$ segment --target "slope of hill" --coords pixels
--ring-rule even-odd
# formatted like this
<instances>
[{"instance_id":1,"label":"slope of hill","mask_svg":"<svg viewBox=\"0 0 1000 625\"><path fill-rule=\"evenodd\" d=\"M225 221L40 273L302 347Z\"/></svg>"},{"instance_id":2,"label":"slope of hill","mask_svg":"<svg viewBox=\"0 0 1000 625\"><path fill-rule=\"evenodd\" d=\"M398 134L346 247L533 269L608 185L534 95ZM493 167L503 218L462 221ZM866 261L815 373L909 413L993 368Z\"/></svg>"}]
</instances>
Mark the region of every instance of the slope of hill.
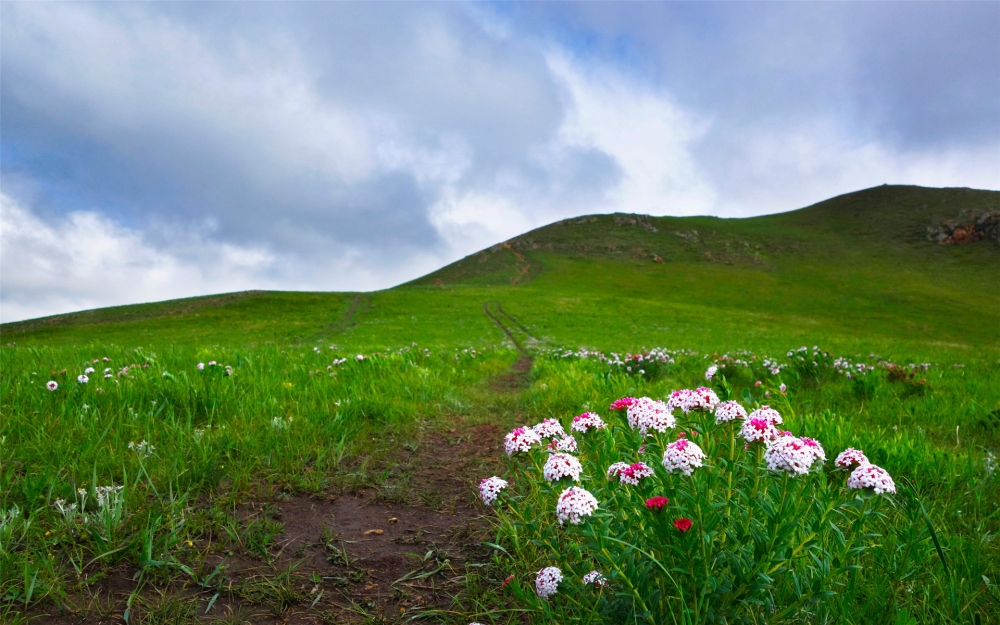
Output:
<instances>
[{"instance_id":1,"label":"slope of hill","mask_svg":"<svg viewBox=\"0 0 1000 625\"><path fill-rule=\"evenodd\" d=\"M595 215L557 222L479 252L410 283L371 294L254 292L105 309L2 325L3 342L27 345L108 342L124 345L277 343L330 344L359 349L411 343L450 345L497 343L503 336L483 311L485 301L499 301L532 335L549 343L625 349L656 345L724 350L734 345L780 349L804 342L896 348L918 355L932 348L1000 350L1000 248L994 239L967 245L942 245L929 239L927 231L940 223L1000 209L1000 192L899 186L883 186L840 196L794 212L744 219L650 217L639 215Z\"/></svg>"}]
</instances>

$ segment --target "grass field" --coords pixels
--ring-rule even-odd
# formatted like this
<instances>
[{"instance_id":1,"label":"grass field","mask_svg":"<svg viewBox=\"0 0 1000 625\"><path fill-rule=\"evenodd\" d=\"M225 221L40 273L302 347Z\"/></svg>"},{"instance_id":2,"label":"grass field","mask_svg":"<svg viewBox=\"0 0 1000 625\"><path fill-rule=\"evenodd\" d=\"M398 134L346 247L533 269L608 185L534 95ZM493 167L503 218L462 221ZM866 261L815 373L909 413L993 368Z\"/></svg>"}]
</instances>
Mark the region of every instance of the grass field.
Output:
<instances>
[{"instance_id":1,"label":"grass field","mask_svg":"<svg viewBox=\"0 0 1000 625\"><path fill-rule=\"evenodd\" d=\"M607 404L625 395L664 397L674 390L704 385L707 366L722 363L733 396L750 409L767 402L779 408L789 430L820 440L830 456L820 479L835 482L831 456L853 445L896 478L897 494L882 501L849 568L824 578L823 599L780 614L808 592L781 578L740 616L749 622L898 623L999 623L1000 483L994 468L1000 441L1000 261L996 241L946 247L926 240L925 228L968 211L997 209L999 193L881 186L791 213L745 220L597 216L551 225L474 255L408 285L373 293L244 293L114 308L3 325L0 355L0 618L7 622L104 622L125 617L130 623L234 622L650 622L651 612L625 606L627 566L597 595L565 589L548 602L533 597L534 573L570 553L580 539L554 529L553 494L526 486L532 465L503 454L503 435L513 427L593 411L621 428ZM671 348L674 362L655 375L637 375L597 358L563 354L566 347L626 353L656 346ZM510 476L518 504L495 512L479 503L475 486L488 475ZM875 368L850 380L825 359L814 368L788 351L815 345ZM720 618L676 609L676 623ZM782 364L777 375L759 365L766 357ZM746 369L721 357L727 354L754 364ZM595 474L583 483L603 493ZM510 514L536 510L525 523Z\"/></svg>"}]
</instances>

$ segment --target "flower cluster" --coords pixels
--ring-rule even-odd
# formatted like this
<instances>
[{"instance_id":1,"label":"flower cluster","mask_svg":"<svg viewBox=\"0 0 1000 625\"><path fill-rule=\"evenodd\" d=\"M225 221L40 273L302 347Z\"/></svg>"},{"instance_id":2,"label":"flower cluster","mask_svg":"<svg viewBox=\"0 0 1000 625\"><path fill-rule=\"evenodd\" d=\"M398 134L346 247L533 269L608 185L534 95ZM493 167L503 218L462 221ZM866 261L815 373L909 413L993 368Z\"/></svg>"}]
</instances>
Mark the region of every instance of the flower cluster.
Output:
<instances>
[{"instance_id":1,"label":"flower cluster","mask_svg":"<svg viewBox=\"0 0 1000 625\"><path fill-rule=\"evenodd\" d=\"M663 496L655 496L646 500L645 504L648 510L649 509L658 511L663 509L669 502L669 499Z\"/></svg>"},{"instance_id":2,"label":"flower cluster","mask_svg":"<svg viewBox=\"0 0 1000 625\"><path fill-rule=\"evenodd\" d=\"M508 482L500 477L492 476L481 481L479 488L481 497L485 505L489 506L493 504L498 497L501 490L508 486Z\"/></svg>"},{"instance_id":3,"label":"flower cluster","mask_svg":"<svg viewBox=\"0 0 1000 625\"><path fill-rule=\"evenodd\" d=\"M621 483L634 486L638 485L642 479L651 477L655 474L652 468L642 462L638 462L620 468L617 473Z\"/></svg>"},{"instance_id":4,"label":"flower cluster","mask_svg":"<svg viewBox=\"0 0 1000 625\"><path fill-rule=\"evenodd\" d=\"M716 408L715 412L716 420L716 424L720 424L738 419L747 419L747 413L744 407L735 400L730 400L719 404Z\"/></svg>"},{"instance_id":5,"label":"flower cluster","mask_svg":"<svg viewBox=\"0 0 1000 625\"><path fill-rule=\"evenodd\" d=\"M590 492L580 487L574 486L563 491L559 496L556 507L556 514L559 524L563 525L567 520L571 524L576 525L581 524L586 516L593 514L598 508L598 501Z\"/></svg>"},{"instance_id":6,"label":"flower cluster","mask_svg":"<svg viewBox=\"0 0 1000 625\"><path fill-rule=\"evenodd\" d=\"M861 466L870 464L868 459L863 452L852 447L849 447L838 455L834 463L838 467L845 468L849 468L856 465Z\"/></svg>"},{"instance_id":7,"label":"flower cluster","mask_svg":"<svg viewBox=\"0 0 1000 625\"><path fill-rule=\"evenodd\" d=\"M598 571L594 570L583 576L582 580L584 585L592 585L598 588L605 586L607 581L603 575Z\"/></svg>"},{"instance_id":8,"label":"flower cluster","mask_svg":"<svg viewBox=\"0 0 1000 625\"><path fill-rule=\"evenodd\" d=\"M632 404L638 401L638 398L627 396L614 401L610 404L609 409L615 411L627 410Z\"/></svg>"},{"instance_id":9,"label":"flower cluster","mask_svg":"<svg viewBox=\"0 0 1000 625\"><path fill-rule=\"evenodd\" d=\"M803 475L807 473L818 457L813 447L807 445L799 438L789 435L783 435L770 442L765 452L764 458L770 471L784 471L789 473Z\"/></svg>"},{"instance_id":10,"label":"flower cluster","mask_svg":"<svg viewBox=\"0 0 1000 625\"><path fill-rule=\"evenodd\" d=\"M748 419L763 419L768 421L774 425L782 424L783 420L780 413L774 409L766 405L764 405L749 414Z\"/></svg>"},{"instance_id":11,"label":"flower cluster","mask_svg":"<svg viewBox=\"0 0 1000 625\"><path fill-rule=\"evenodd\" d=\"M667 445L663 455L662 463L668 472L679 471L689 476L693 473L694 469L702 466L706 455L700 447L691 441L682 438Z\"/></svg>"},{"instance_id":12,"label":"flower cluster","mask_svg":"<svg viewBox=\"0 0 1000 625\"><path fill-rule=\"evenodd\" d=\"M687 391L682 404L680 407L685 414L697 410L702 410L709 411L714 409L719 405L720 401L715 392L708 388L704 387L700 387L692 391Z\"/></svg>"},{"instance_id":13,"label":"flower cluster","mask_svg":"<svg viewBox=\"0 0 1000 625\"><path fill-rule=\"evenodd\" d=\"M532 428L537 435L541 439L560 437L567 436L560 422L554 419L544 419L541 423L537 424Z\"/></svg>"},{"instance_id":14,"label":"flower cluster","mask_svg":"<svg viewBox=\"0 0 1000 625\"><path fill-rule=\"evenodd\" d=\"M712 365L705 371L705 377L706 381L711 381L716 375L718 371L719 367L716 365Z\"/></svg>"},{"instance_id":15,"label":"flower cluster","mask_svg":"<svg viewBox=\"0 0 1000 625\"><path fill-rule=\"evenodd\" d=\"M573 418L571 426L571 431L585 433L591 429L604 429L606 424L597 413L590 412L586 412Z\"/></svg>"},{"instance_id":16,"label":"flower cluster","mask_svg":"<svg viewBox=\"0 0 1000 625\"><path fill-rule=\"evenodd\" d=\"M847 484L848 488L853 489L865 489L870 488L877 494L892 493L896 492L895 483L889 474L882 468L872 464L864 464L855 469L848 479Z\"/></svg>"},{"instance_id":17,"label":"flower cluster","mask_svg":"<svg viewBox=\"0 0 1000 625\"><path fill-rule=\"evenodd\" d=\"M740 432L741 437L743 437L747 443L760 442L766 442L778 437L780 432L774 427L772 422L764 418L748 417L744 422Z\"/></svg>"},{"instance_id":18,"label":"flower cluster","mask_svg":"<svg viewBox=\"0 0 1000 625\"><path fill-rule=\"evenodd\" d=\"M505 438L505 450L508 455L513 455L514 453L531 451L532 446L540 443L541 439L535 431L531 428L523 427L519 427L507 434Z\"/></svg>"},{"instance_id":19,"label":"flower cluster","mask_svg":"<svg viewBox=\"0 0 1000 625\"><path fill-rule=\"evenodd\" d=\"M547 567L540 570L537 574L535 585L537 594L540 598L545 599L557 593L559 583L564 579L561 570L557 567Z\"/></svg>"},{"instance_id":20,"label":"flower cluster","mask_svg":"<svg viewBox=\"0 0 1000 625\"><path fill-rule=\"evenodd\" d=\"M579 481L582 470L582 465L576 457L566 453L553 453L548 458L543 468L543 476L548 481L555 481L565 477L569 477L575 481Z\"/></svg>"},{"instance_id":21,"label":"flower cluster","mask_svg":"<svg viewBox=\"0 0 1000 625\"><path fill-rule=\"evenodd\" d=\"M639 430L643 435L652 429L663 434L667 429L676 427L676 420L671 413L670 409L666 403L643 397L632 403L627 409L627 417L630 428Z\"/></svg>"},{"instance_id":22,"label":"flower cluster","mask_svg":"<svg viewBox=\"0 0 1000 625\"><path fill-rule=\"evenodd\" d=\"M134 451L140 460L148 458L155 453L155 447L151 444L144 440L143 439L140 443L130 442L128 446L129 449Z\"/></svg>"},{"instance_id":23,"label":"flower cluster","mask_svg":"<svg viewBox=\"0 0 1000 625\"><path fill-rule=\"evenodd\" d=\"M572 436L565 436L561 438L553 438L547 448L551 452L575 452L578 448L575 438Z\"/></svg>"}]
</instances>

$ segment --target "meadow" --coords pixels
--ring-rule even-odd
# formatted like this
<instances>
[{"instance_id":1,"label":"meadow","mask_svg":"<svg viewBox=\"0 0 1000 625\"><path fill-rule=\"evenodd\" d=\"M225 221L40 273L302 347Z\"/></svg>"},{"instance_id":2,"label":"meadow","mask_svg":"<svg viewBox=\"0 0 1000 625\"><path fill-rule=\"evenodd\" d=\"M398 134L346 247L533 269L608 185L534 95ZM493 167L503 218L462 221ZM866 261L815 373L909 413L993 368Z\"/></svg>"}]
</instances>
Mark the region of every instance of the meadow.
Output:
<instances>
[{"instance_id":1,"label":"meadow","mask_svg":"<svg viewBox=\"0 0 1000 625\"><path fill-rule=\"evenodd\" d=\"M481 252L408 285L373 293L242 293L108 309L3 325L0 356L0 621L13 623L362 622L512 623L517 622L994 623L1000 613L1000 476L1000 283L995 242L943 247L923 238L927 222L995 202L996 193L880 187L788 214L747 220L684 219L601 216L557 224ZM727 593L729 581L702 576L680 596L665 580L687 569L653 546L710 544L735 525L696 516L698 491L721 493L710 472L696 472L692 482L663 471L658 459L667 438L648 443L657 487L618 491L603 472L643 443L610 404L625 396L666 399L673 391L707 386L751 411L767 403L781 412L786 430L821 441L829 459L804 476L776 478L737 446L710 443L717 432L708 415L677 413L677 431L704 441L711 472L738 465L755 477L762 503L829 501L831 513L806 541L808 557L751 575L754 592ZM600 513L578 526L557 523L556 488L541 478L542 450L507 457L504 434L554 418L569 432L573 417L592 410L609 425L604 439L578 433L584 486L598 496ZM876 497L847 489L833 457L850 446L861 450L895 480L896 493ZM536 595L536 573L560 565L566 577L548 600ZM511 482L495 506L479 500L479 481L494 474ZM584 567L603 561L607 586L583 586ZM678 513L657 518L644 500L662 492ZM803 489L808 482L824 495L785 497L769 486ZM681 535L668 523L683 512L699 523ZM863 532L843 524L858 510L866 511ZM755 550L757 559L784 552L777 542ZM659 354L655 363L626 361L629 353ZM808 532L775 526L763 538ZM607 555L588 555L602 535Z\"/></svg>"}]
</instances>

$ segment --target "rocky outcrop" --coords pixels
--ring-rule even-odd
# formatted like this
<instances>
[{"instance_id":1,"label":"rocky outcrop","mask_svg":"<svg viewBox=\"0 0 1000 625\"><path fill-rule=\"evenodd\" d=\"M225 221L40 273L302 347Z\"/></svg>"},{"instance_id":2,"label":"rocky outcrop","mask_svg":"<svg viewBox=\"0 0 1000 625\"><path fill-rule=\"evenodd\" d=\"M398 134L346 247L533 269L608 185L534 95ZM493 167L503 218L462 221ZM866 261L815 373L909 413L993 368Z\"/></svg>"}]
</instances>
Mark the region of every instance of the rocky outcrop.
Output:
<instances>
[{"instance_id":1,"label":"rocky outcrop","mask_svg":"<svg viewBox=\"0 0 1000 625\"><path fill-rule=\"evenodd\" d=\"M1000 210L963 212L959 220L949 220L941 224L927 227L927 239L942 244L968 244L983 240L992 240L1000 242Z\"/></svg>"}]
</instances>

